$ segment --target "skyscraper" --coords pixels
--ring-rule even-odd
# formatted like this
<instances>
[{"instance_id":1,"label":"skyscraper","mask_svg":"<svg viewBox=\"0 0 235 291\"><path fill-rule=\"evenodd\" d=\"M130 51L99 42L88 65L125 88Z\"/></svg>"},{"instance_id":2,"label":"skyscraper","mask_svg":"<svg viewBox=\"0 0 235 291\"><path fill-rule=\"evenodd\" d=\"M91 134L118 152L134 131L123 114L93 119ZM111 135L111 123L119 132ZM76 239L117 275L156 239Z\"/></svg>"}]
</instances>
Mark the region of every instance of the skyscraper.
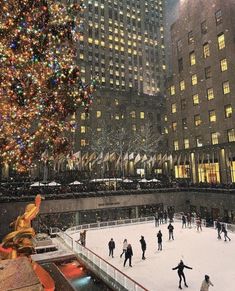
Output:
<instances>
[{"instance_id":1,"label":"skyscraper","mask_svg":"<svg viewBox=\"0 0 235 291\"><path fill-rule=\"evenodd\" d=\"M173 24L171 29L172 47L173 75L169 83L167 97L167 128L169 140L169 152L171 152L170 166L174 171L177 178L187 178L191 177L194 182L219 182L228 183L235 180L235 118L234 114L235 102L233 97L235 90L235 62L235 45L234 41L235 29L234 15L235 11L235 2L231 0L226 1L218 0L205 1L199 0L190 1L186 0L181 2L179 19Z\"/></svg>"},{"instance_id":2,"label":"skyscraper","mask_svg":"<svg viewBox=\"0 0 235 291\"><path fill-rule=\"evenodd\" d=\"M149 0L145 1L135 0L86 0L85 3L87 7L84 22L84 32L81 38L79 52L80 62L83 62L82 71L89 81L91 75L99 74L101 81L101 86L109 89L128 91L132 90L141 93L153 95L163 91L164 81L164 73L166 68L165 57L164 32L164 1L160 0Z\"/></svg>"}]
</instances>

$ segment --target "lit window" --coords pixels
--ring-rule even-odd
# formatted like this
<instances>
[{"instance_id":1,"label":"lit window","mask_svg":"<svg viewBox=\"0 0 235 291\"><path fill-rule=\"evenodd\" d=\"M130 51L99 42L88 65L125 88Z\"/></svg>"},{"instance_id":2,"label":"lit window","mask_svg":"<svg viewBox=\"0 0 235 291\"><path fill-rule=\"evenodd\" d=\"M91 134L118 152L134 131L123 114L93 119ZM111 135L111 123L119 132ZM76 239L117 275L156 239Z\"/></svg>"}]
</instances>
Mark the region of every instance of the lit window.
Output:
<instances>
[{"instance_id":1,"label":"lit window","mask_svg":"<svg viewBox=\"0 0 235 291\"><path fill-rule=\"evenodd\" d=\"M194 118L194 122L195 126L200 126L202 121L201 122L201 118L199 114L197 115L195 115Z\"/></svg>"},{"instance_id":2,"label":"lit window","mask_svg":"<svg viewBox=\"0 0 235 291\"><path fill-rule=\"evenodd\" d=\"M173 95L175 95L175 86L171 86L170 89L170 93L171 97Z\"/></svg>"},{"instance_id":3,"label":"lit window","mask_svg":"<svg viewBox=\"0 0 235 291\"><path fill-rule=\"evenodd\" d=\"M100 118L102 114L101 111L96 111L96 117L99 118Z\"/></svg>"},{"instance_id":4,"label":"lit window","mask_svg":"<svg viewBox=\"0 0 235 291\"><path fill-rule=\"evenodd\" d=\"M189 139L184 139L184 148L187 149L189 148Z\"/></svg>"},{"instance_id":5,"label":"lit window","mask_svg":"<svg viewBox=\"0 0 235 291\"><path fill-rule=\"evenodd\" d=\"M85 139L81 139L80 143L82 147L86 146L86 140Z\"/></svg>"},{"instance_id":6,"label":"lit window","mask_svg":"<svg viewBox=\"0 0 235 291\"><path fill-rule=\"evenodd\" d=\"M132 125L132 130L135 131L137 130L137 128L135 124Z\"/></svg>"},{"instance_id":7,"label":"lit window","mask_svg":"<svg viewBox=\"0 0 235 291\"><path fill-rule=\"evenodd\" d=\"M215 13L216 25L218 25L222 23L222 12L223 11L219 10Z\"/></svg>"},{"instance_id":8,"label":"lit window","mask_svg":"<svg viewBox=\"0 0 235 291\"><path fill-rule=\"evenodd\" d=\"M136 112L135 111L132 111L130 112L131 118L136 118Z\"/></svg>"},{"instance_id":9,"label":"lit window","mask_svg":"<svg viewBox=\"0 0 235 291\"><path fill-rule=\"evenodd\" d=\"M185 81L183 79L180 83L180 90L183 91L185 90Z\"/></svg>"},{"instance_id":10,"label":"lit window","mask_svg":"<svg viewBox=\"0 0 235 291\"><path fill-rule=\"evenodd\" d=\"M231 104L228 104L230 105L226 105L224 108L225 112L225 118L230 118L232 115L233 110Z\"/></svg>"},{"instance_id":11,"label":"lit window","mask_svg":"<svg viewBox=\"0 0 235 291\"><path fill-rule=\"evenodd\" d=\"M177 122L172 122L172 130L175 132L177 129Z\"/></svg>"},{"instance_id":12,"label":"lit window","mask_svg":"<svg viewBox=\"0 0 235 291\"><path fill-rule=\"evenodd\" d=\"M218 140L219 134L216 132L212 133L211 134L211 143L214 145L219 143L219 138Z\"/></svg>"},{"instance_id":13,"label":"lit window","mask_svg":"<svg viewBox=\"0 0 235 291\"><path fill-rule=\"evenodd\" d=\"M214 95L213 88L209 88L208 90L207 88L207 99L210 100L214 99Z\"/></svg>"},{"instance_id":14,"label":"lit window","mask_svg":"<svg viewBox=\"0 0 235 291\"><path fill-rule=\"evenodd\" d=\"M119 100L117 99L115 99L115 105L119 105Z\"/></svg>"},{"instance_id":15,"label":"lit window","mask_svg":"<svg viewBox=\"0 0 235 291\"><path fill-rule=\"evenodd\" d=\"M193 96L193 105L198 105L199 103L199 96L200 95L196 94L194 95Z\"/></svg>"},{"instance_id":16,"label":"lit window","mask_svg":"<svg viewBox=\"0 0 235 291\"><path fill-rule=\"evenodd\" d=\"M81 126L80 129L81 133L86 133L86 127L85 126Z\"/></svg>"},{"instance_id":17,"label":"lit window","mask_svg":"<svg viewBox=\"0 0 235 291\"><path fill-rule=\"evenodd\" d=\"M115 119L118 120L120 119L120 116L117 114L115 114Z\"/></svg>"},{"instance_id":18,"label":"lit window","mask_svg":"<svg viewBox=\"0 0 235 291\"><path fill-rule=\"evenodd\" d=\"M228 138L228 142L234 142L235 140L235 130L233 129L231 129L227 131Z\"/></svg>"},{"instance_id":19,"label":"lit window","mask_svg":"<svg viewBox=\"0 0 235 291\"><path fill-rule=\"evenodd\" d=\"M201 136L197 136L196 139L196 146L198 147L202 147L203 146L202 137Z\"/></svg>"},{"instance_id":20,"label":"lit window","mask_svg":"<svg viewBox=\"0 0 235 291\"><path fill-rule=\"evenodd\" d=\"M196 85L197 83L197 76L195 73L193 76L192 74L191 80L192 86Z\"/></svg>"},{"instance_id":21,"label":"lit window","mask_svg":"<svg viewBox=\"0 0 235 291\"><path fill-rule=\"evenodd\" d=\"M210 66L208 67L206 67L205 70L205 78L208 79L212 77L212 71Z\"/></svg>"},{"instance_id":22,"label":"lit window","mask_svg":"<svg viewBox=\"0 0 235 291\"><path fill-rule=\"evenodd\" d=\"M81 113L81 120L85 120L86 118L86 113Z\"/></svg>"},{"instance_id":23,"label":"lit window","mask_svg":"<svg viewBox=\"0 0 235 291\"><path fill-rule=\"evenodd\" d=\"M225 38L224 34L220 34L219 36L218 34L218 46L219 50L221 50L225 48Z\"/></svg>"},{"instance_id":24,"label":"lit window","mask_svg":"<svg viewBox=\"0 0 235 291\"><path fill-rule=\"evenodd\" d=\"M209 113L209 121L212 122L216 122L216 115L215 110L210 110Z\"/></svg>"},{"instance_id":25,"label":"lit window","mask_svg":"<svg viewBox=\"0 0 235 291\"><path fill-rule=\"evenodd\" d=\"M167 115L164 115L164 121L167 121L168 120Z\"/></svg>"},{"instance_id":26,"label":"lit window","mask_svg":"<svg viewBox=\"0 0 235 291\"><path fill-rule=\"evenodd\" d=\"M223 94L225 95L230 93L230 88L229 81L225 81L227 82L223 82Z\"/></svg>"},{"instance_id":27,"label":"lit window","mask_svg":"<svg viewBox=\"0 0 235 291\"><path fill-rule=\"evenodd\" d=\"M196 64L196 59L195 52L194 51L190 53L190 65L192 66Z\"/></svg>"},{"instance_id":28,"label":"lit window","mask_svg":"<svg viewBox=\"0 0 235 291\"><path fill-rule=\"evenodd\" d=\"M206 42L203 46L203 54L204 58L208 58L210 55L210 50L208 42L207 44Z\"/></svg>"},{"instance_id":29,"label":"lit window","mask_svg":"<svg viewBox=\"0 0 235 291\"><path fill-rule=\"evenodd\" d=\"M228 68L227 61L226 57L224 60L223 58L220 62L221 70L222 72L227 70Z\"/></svg>"},{"instance_id":30,"label":"lit window","mask_svg":"<svg viewBox=\"0 0 235 291\"><path fill-rule=\"evenodd\" d=\"M188 34L188 44L193 44L194 42L193 30L192 32L191 30Z\"/></svg>"},{"instance_id":31,"label":"lit window","mask_svg":"<svg viewBox=\"0 0 235 291\"><path fill-rule=\"evenodd\" d=\"M97 132L101 132L103 130L101 128L97 128Z\"/></svg>"},{"instance_id":32,"label":"lit window","mask_svg":"<svg viewBox=\"0 0 235 291\"><path fill-rule=\"evenodd\" d=\"M145 117L145 113L144 112L140 112L140 119L144 119Z\"/></svg>"},{"instance_id":33,"label":"lit window","mask_svg":"<svg viewBox=\"0 0 235 291\"><path fill-rule=\"evenodd\" d=\"M187 122L187 118L183 118L182 121L182 126L184 130L187 130L188 129Z\"/></svg>"},{"instance_id":34,"label":"lit window","mask_svg":"<svg viewBox=\"0 0 235 291\"><path fill-rule=\"evenodd\" d=\"M179 145L178 140L176 140L173 142L174 150L179 150Z\"/></svg>"},{"instance_id":35,"label":"lit window","mask_svg":"<svg viewBox=\"0 0 235 291\"><path fill-rule=\"evenodd\" d=\"M172 113L176 113L177 110L176 103L173 103L171 106L171 111Z\"/></svg>"}]
</instances>

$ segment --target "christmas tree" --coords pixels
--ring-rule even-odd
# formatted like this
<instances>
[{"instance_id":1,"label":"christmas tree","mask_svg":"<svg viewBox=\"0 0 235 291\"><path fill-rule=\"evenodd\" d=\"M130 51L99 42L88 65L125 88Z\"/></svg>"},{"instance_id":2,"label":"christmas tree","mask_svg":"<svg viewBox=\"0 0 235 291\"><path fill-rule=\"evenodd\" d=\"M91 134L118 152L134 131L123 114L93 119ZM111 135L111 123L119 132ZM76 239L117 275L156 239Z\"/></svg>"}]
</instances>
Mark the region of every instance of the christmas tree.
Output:
<instances>
[{"instance_id":1,"label":"christmas tree","mask_svg":"<svg viewBox=\"0 0 235 291\"><path fill-rule=\"evenodd\" d=\"M82 83L79 69L76 63L76 53L79 40L81 21L84 8L83 3L72 3L68 1L40 0L5 0L0 2L1 9L0 14L0 153L3 162L13 165L19 171L28 170L34 161L40 159L45 150L55 157L62 153L70 151L69 142L65 136L65 132L71 130L70 116L74 114L79 106L83 106L86 112L92 101L91 93L94 89L95 81L86 86Z\"/></svg>"}]
</instances>

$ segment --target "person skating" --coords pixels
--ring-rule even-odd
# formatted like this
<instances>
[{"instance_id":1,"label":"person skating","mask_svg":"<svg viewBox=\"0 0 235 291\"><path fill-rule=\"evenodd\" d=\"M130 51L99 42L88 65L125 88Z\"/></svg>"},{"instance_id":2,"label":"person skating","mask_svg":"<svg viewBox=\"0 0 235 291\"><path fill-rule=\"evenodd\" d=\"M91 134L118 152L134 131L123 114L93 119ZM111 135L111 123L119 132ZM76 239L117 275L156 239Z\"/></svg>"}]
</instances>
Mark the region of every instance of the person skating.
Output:
<instances>
[{"instance_id":1,"label":"person skating","mask_svg":"<svg viewBox=\"0 0 235 291\"><path fill-rule=\"evenodd\" d=\"M208 291L210 286L214 286L210 280L210 277L207 275L205 275L205 278L202 283L200 291Z\"/></svg>"},{"instance_id":2,"label":"person skating","mask_svg":"<svg viewBox=\"0 0 235 291\"><path fill-rule=\"evenodd\" d=\"M128 242L127 244L127 239L124 239L123 244L123 251L121 255L120 254L120 258L122 258L122 255L126 253Z\"/></svg>"},{"instance_id":3,"label":"person skating","mask_svg":"<svg viewBox=\"0 0 235 291\"><path fill-rule=\"evenodd\" d=\"M190 228L191 228L191 224L192 220L191 213L188 213L186 218L187 222L187 226Z\"/></svg>"},{"instance_id":4,"label":"person skating","mask_svg":"<svg viewBox=\"0 0 235 291\"><path fill-rule=\"evenodd\" d=\"M168 225L169 235L169 240L172 240L170 239L174 240L173 229L174 231L174 227L171 223Z\"/></svg>"},{"instance_id":5,"label":"person skating","mask_svg":"<svg viewBox=\"0 0 235 291\"><path fill-rule=\"evenodd\" d=\"M131 260L132 260L133 252L131 244L128 244L127 249L125 255L124 266L124 268L127 261L128 259L129 261L129 266L132 267Z\"/></svg>"},{"instance_id":6,"label":"person skating","mask_svg":"<svg viewBox=\"0 0 235 291\"><path fill-rule=\"evenodd\" d=\"M160 250L161 252L162 248L162 234L160 229L157 235L158 241L158 250Z\"/></svg>"},{"instance_id":7,"label":"person skating","mask_svg":"<svg viewBox=\"0 0 235 291\"><path fill-rule=\"evenodd\" d=\"M216 238L221 239L221 234L220 236L221 232L221 228L222 228L221 224L219 220L217 220L216 223L216 227L218 235L218 237Z\"/></svg>"},{"instance_id":8,"label":"person skating","mask_svg":"<svg viewBox=\"0 0 235 291\"><path fill-rule=\"evenodd\" d=\"M224 224L222 224L222 227L221 234L223 231L224 235L224 241L227 241L227 237L228 238L230 242L232 240L228 237L227 232L227 231Z\"/></svg>"},{"instance_id":9,"label":"person skating","mask_svg":"<svg viewBox=\"0 0 235 291\"><path fill-rule=\"evenodd\" d=\"M112 237L108 244L109 250L109 256L112 256L113 259L113 252L115 248L115 243L113 239Z\"/></svg>"},{"instance_id":10,"label":"person skating","mask_svg":"<svg viewBox=\"0 0 235 291\"><path fill-rule=\"evenodd\" d=\"M165 223L167 223L167 219L168 217L166 209L164 212L164 217Z\"/></svg>"},{"instance_id":11,"label":"person skating","mask_svg":"<svg viewBox=\"0 0 235 291\"><path fill-rule=\"evenodd\" d=\"M182 228L186 228L186 218L183 214L182 219Z\"/></svg>"},{"instance_id":12,"label":"person skating","mask_svg":"<svg viewBox=\"0 0 235 291\"><path fill-rule=\"evenodd\" d=\"M201 230L202 232L202 222L200 217L197 217L196 222L197 227L197 231Z\"/></svg>"},{"instance_id":13,"label":"person skating","mask_svg":"<svg viewBox=\"0 0 235 291\"><path fill-rule=\"evenodd\" d=\"M143 235L142 237L141 235L140 244L141 242L142 256L142 260L143 260L147 259L145 257L146 246L146 242Z\"/></svg>"},{"instance_id":14,"label":"person skating","mask_svg":"<svg viewBox=\"0 0 235 291\"><path fill-rule=\"evenodd\" d=\"M182 289L181 285L182 279L183 278L185 286L185 287L189 287L188 286L186 282L186 279L183 271L184 269L185 268L193 270L192 269L192 268L188 266L184 265L183 261L181 260L177 267L171 269L174 270L178 269L179 283L179 289Z\"/></svg>"},{"instance_id":15,"label":"person skating","mask_svg":"<svg viewBox=\"0 0 235 291\"><path fill-rule=\"evenodd\" d=\"M155 227L158 227L159 225L159 216L157 211L155 214Z\"/></svg>"}]
</instances>

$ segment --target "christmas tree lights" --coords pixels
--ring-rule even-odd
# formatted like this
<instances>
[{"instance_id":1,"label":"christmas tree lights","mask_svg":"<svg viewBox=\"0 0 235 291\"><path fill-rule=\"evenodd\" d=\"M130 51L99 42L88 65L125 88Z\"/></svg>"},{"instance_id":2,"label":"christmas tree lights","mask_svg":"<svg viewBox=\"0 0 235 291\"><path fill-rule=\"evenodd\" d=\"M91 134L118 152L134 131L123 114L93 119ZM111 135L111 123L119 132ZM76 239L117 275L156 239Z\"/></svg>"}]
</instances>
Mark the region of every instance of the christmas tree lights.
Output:
<instances>
[{"instance_id":1,"label":"christmas tree lights","mask_svg":"<svg viewBox=\"0 0 235 291\"><path fill-rule=\"evenodd\" d=\"M92 102L92 95L95 85L95 80L86 86L82 83L79 68L76 63L76 52L80 34L81 16L85 7L83 3L60 2L52 0L6 0L0 2L1 9L0 14L0 152L3 163L13 164L18 171L26 171L35 160L40 160L43 152L48 149L54 158L60 154L69 150L69 143L64 133L71 130L70 116L74 114L79 106L84 106L85 113Z\"/></svg>"}]
</instances>

